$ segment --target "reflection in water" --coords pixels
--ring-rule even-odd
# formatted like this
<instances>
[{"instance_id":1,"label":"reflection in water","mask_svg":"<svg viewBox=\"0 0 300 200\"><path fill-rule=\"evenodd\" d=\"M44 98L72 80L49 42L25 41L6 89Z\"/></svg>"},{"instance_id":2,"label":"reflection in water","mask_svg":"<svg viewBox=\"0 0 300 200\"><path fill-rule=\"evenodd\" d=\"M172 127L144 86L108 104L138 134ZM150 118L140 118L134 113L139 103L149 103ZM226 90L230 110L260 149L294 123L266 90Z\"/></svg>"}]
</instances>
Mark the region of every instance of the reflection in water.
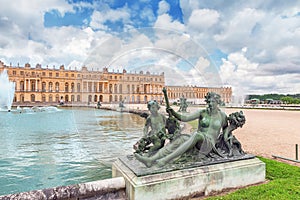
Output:
<instances>
[{"instance_id":1,"label":"reflection in water","mask_svg":"<svg viewBox=\"0 0 300 200\"><path fill-rule=\"evenodd\" d=\"M0 195L50 187L73 184L84 182L97 180L111 177L111 164L117 157L133 153L132 146L142 134L144 119L136 115L96 109L67 109L60 112L13 113L0 112L0 139L1 143L0 148Z\"/></svg>"}]
</instances>

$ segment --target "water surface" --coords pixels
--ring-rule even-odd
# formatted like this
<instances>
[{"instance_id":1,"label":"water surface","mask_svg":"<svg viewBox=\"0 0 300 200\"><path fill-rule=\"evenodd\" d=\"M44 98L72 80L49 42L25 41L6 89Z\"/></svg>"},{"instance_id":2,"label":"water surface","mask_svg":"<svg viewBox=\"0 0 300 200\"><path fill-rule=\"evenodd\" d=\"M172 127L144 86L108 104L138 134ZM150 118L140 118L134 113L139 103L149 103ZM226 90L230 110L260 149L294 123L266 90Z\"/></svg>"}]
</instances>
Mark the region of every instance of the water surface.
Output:
<instances>
[{"instance_id":1,"label":"water surface","mask_svg":"<svg viewBox=\"0 0 300 200\"><path fill-rule=\"evenodd\" d=\"M61 109L57 111L33 112L20 113L16 111L11 113L0 111L0 195L21 192L25 191L79 183L103 179L111 177L111 166L113 161L118 157L124 155L132 154L132 146L142 135L144 120L136 115L111 111L94 109Z\"/></svg>"}]
</instances>

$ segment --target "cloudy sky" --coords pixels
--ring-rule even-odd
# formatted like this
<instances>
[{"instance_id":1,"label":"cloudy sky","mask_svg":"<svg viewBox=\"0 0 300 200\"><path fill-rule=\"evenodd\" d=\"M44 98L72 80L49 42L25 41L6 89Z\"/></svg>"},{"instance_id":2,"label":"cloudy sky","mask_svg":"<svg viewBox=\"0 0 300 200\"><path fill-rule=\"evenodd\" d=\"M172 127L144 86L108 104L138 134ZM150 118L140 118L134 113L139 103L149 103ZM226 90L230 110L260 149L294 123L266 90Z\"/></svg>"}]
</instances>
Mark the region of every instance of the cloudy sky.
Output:
<instances>
[{"instance_id":1,"label":"cloudy sky","mask_svg":"<svg viewBox=\"0 0 300 200\"><path fill-rule=\"evenodd\" d=\"M300 93L300 6L299 1L291 0L280 1L276 0L253 0L249 1L235 0L139 0L101 0L97 1L85 0L20 0L14 1L0 0L0 60L7 65L22 66L29 62L33 67L38 63L49 67L65 65L67 69L80 69L84 64L91 70L100 70L104 67L108 67L112 71L118 71L124 68L129 72L138 73L142 70L154 73L165 73L166 83L170 85L225 86L233 86L234 94L295 93Z\"/></svg>"}]
</instances>

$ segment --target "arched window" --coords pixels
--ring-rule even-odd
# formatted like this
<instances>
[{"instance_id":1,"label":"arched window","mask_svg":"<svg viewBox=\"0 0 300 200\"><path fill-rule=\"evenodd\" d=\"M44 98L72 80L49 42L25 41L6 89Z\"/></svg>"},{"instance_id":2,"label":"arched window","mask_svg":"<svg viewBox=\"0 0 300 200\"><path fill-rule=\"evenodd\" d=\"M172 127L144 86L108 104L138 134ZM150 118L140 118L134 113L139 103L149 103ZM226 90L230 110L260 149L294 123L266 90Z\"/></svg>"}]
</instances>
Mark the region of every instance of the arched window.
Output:
<instances>
[{"instance_id":1,"label":"arched window","mask_svg":"<svg viewBox=\"0 0 300 200\"><path fill-rule=\"evenodd\" d=\"M56 92L59 92L59 82L56 82L55 84L55 88Z\"/></svg>"},{"instance_id":2,"label":"arched window","mask_svg":"<svg viewBox=\"0 0 300 200\"><path fill-rule=\"evenodd\" d=\"M58 93L55 97L55 101L58 102L59 102L60 99Z\"/></svg>"},{"instance_id":3,"label":"arched window","mask_svg":"<svg viewBox=\"0 0 300 200\"><path fill-rule=\"evenodd\" d=\"M49 95L49 102L53 102L53 98L52 95Z\"/></svg>"},{"instance_id":4,"label":"arched window","mask_svg":"<svg viewBox=\"0 0 300 200\"><path fill-rule=\"evenodd\" d=\"M109 84L109 93L112 93L112 86L113 88L112 84Z\"/></svg>"},{"instance_id":5,"label":"arched window","mask_svg":"<svg viewBox=\"0 0 300 200\"><path fill-rule=\"evenodd\" d=\"M81 100L80 95L77 95L77 102L80 102Z\"/></svg>"},{"instance_id":6,"label":"arched window","mask_svg":"<svg viewBox=\"0 0 300 200\"><path fill-rule=\"evenodd\" d=\"M119 92L117 90L117 84L115 84L114 87L114 93L115 93Z\"/></svg>"},{"instance_id":7,"label":"arched window","mask_svg":"<svg viewBox=\"0 0 300 200\"><path fill-rule=\"evenodd\" d=\"M72 81L71 86L71 92L75 92L74 86L75 87L74 83Z\"/></svg>"},{"instance_id":8,"label":"arched window","mask_svg":"<svg viewBox=\"0 0 300 200\"><path fill-rule=\"evenodd\" d=\"M35 102L35 95L33 94L31 94L31 102Z\"/></svg>"},{"instance_id":9,"label":"arched window","mask_svg":"<svg viewBox=\"0 0 300 200\"><path fill-rule=\"evenodd\" d=\"M65 102L68 102L69 100L69 96L67 95L65 95Z\"/></svg>"},{"instance_id":10,"label":"arched window","mask_svg":"<svg viewBox=\"0 0 300 200\"><path fill-rule=\"evenodd\" d=\"M118 96L116 94L114 100L116 103L118 100Z\"/></svg>"},{"instance_id":11,"label":"arched window","mask_svg":"<svg viewBox=\"0 0 300 200\"><path fill-rule=\"evenodd\" d=\"M42 92L45 92L46 90L46 82L42 82Z\"/></svg>"},{"instance_id":12,"label":"arched window","mask_svg":"<svg viewBox=\"0 0 300 200\"><path fill-rule=\"evenodd\" d=\"M67 81L65 84L65 92L69 92L69 83Z\"/></svg>"},{"instance_id":13,"label":"arched window","mask_svg":"<svg viewBox=\"0 0 300 200\"><path fill-rule=\"evenodd\" d=\"M44 95L42 95L42 102L46 102L46 96Z\"/></svg>"},{"instance_id":14,"label":"arched window","mask_svg":"<svg viewBox=\"0 0 300 200\"><path fill-rule=\"evenodd\" d=\"M53 83L51 82L49 82L49 92L52 92L53 90Z\"/></svg>"},{"instance_id":15,"label":"arched window","mask_svg":"<svg viewBox=\"0 0 300 200\"><path fill-rule=\"evenodd\" d=\"M24 100L24 95L22 93L20 96L20 102L22 102L23 104Z\"/></svg>"}]
</instances>

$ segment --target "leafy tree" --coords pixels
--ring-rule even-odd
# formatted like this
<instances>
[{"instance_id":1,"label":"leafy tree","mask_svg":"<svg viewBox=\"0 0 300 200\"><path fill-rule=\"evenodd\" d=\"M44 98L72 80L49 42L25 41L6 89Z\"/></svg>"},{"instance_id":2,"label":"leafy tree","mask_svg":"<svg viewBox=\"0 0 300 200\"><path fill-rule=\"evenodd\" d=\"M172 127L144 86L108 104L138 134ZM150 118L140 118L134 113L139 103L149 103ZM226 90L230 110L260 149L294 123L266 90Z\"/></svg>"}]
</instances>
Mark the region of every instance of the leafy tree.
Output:
<instances>
[{"instance_id":1,"label":"leafy tree","mask_svg":"<svg viewBox=\"0 0 300 200\"><path fill-rule=\"evenodd\" d=\"M259 99L260 101L264 101L268 99L279 100L283 101L284 103L291 104L300 104L300 94L286 94L288 95L280 94L269 94L257 95L253 94L255 95L248 95L248 100L253 99Z\"/></svg>"}]
</instances>

